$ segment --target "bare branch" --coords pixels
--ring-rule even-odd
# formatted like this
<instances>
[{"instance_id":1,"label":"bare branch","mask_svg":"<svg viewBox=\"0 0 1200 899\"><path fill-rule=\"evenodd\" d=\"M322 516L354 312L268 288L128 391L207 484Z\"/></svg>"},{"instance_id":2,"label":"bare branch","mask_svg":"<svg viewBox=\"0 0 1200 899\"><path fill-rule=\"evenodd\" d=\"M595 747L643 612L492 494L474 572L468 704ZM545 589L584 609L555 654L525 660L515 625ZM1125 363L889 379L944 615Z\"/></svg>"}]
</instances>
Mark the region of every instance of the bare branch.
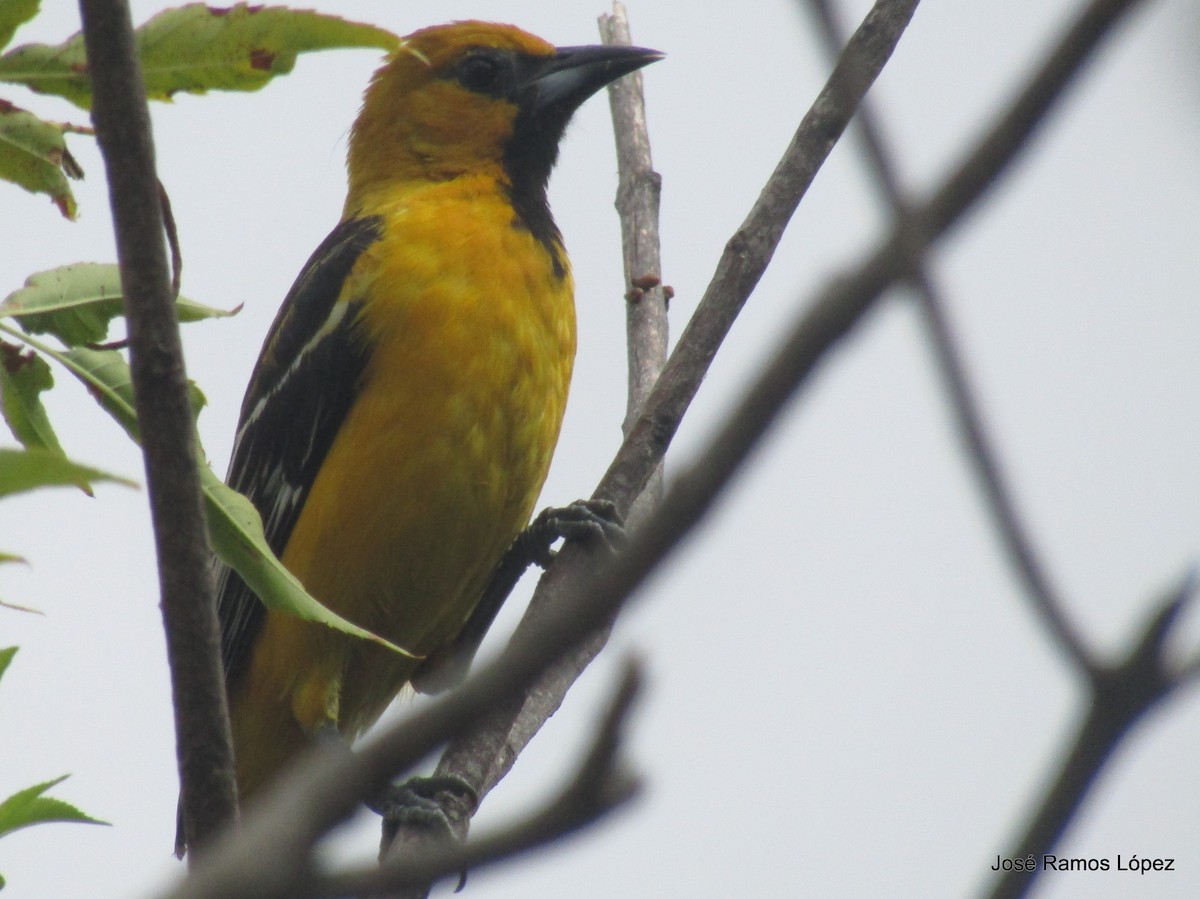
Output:
<instances>
[{"instance_id":1,"label":"bare branch","mask_svg":"<svg viewBox=\"0 0 1200 899\"><path fill-rule=\"evenodd\" d=\"M946 313L945 305L922 254L912 256L909 281L916 291L941 377L948 392L955 421L1002 545L1024 586L1026 595L1046 628L1082 674L1089 678L1097 665L1066 612L1066 604L1055 591L1019 515L989 439ZM872 171L898 222L909 218L909 204L892 167L881 130L868 99L858 109L858 123ZM831 52L837 53L843 41L829 0L809 0Z\"/></svg>"},{"instance_id":2,"label":"bare branch","mask_svg":"<svg viewBox=\"0 0 1200 899\"><path fill-rule=\"evenodd\" d=\"M641 72L611 84L608 91L616 141L619 181L616 205L621 222L624 268L627 291L627 337L629 364L627 414L623 429L627 435L666 363L668 343L667 292L663 284L659 232L659 210L662 178L653 168L645 110ZM614 1L612 14L598 18L603 43L629 46L632 42L625 6ZM626 518L634 526L661 496L663 471L660 465Z\"/></svg>"},{"instance_id":3,"label":"bare branch","mask_svg":"<svg viewBox=\"0 0 1200 899\"><path fill-rule=\"evenodd\" d=\"M853 115L857 104L893 52L919 0L878 0L847 45L837 66L801 123L745 221L728 241L713 277L676 346L645 407L596 490L595 497L613 500L624 510L638 496L663 455L725 336L769 263L787 225L816 174Z\"/></svg>"},{"instance_id":4,"label":"bare branch","mask_svg":"<svg viewBox=\"0 0 1200 899\"><path fill-rule=\"evenodd\" d=\"M171 670L177 741L187 832L191 841L199 843L236 815L232 758L205 523L196 463L193 422L164 242L164 224L148 112L129 10L124 0L81 0L83 29L94 98L93 120L106 165L128 327L132 376L158 557L162 608Z\"/></svg>"}]
</instances>

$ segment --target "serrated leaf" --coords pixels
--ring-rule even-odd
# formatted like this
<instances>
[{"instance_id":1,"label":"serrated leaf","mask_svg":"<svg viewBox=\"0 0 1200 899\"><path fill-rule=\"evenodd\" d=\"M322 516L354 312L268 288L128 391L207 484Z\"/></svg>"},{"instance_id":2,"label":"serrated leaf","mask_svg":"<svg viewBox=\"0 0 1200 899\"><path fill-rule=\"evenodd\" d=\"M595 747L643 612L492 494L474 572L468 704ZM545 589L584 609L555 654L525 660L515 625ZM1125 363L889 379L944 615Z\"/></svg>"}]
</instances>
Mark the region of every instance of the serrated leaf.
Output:
<instances>
[{"instance_id":1,"label":"serrated leaf","mask_svg":"<svg viewBox=\"0 0 1200 899\"><path fill-rule=\"evenodd\" d=\"M291 72L299 53L337 48L374 47L391 51L400 39L384 29L312 11L241 4L224 9L194 3L160 12L136 30L138 48L148 97L167 101L177 92L203 93L209 90L259 90L275 76ZM0 81L18 82L36 91L61 96L85 109L90 107L91 95L82 37L78 33L60 45L31 44L18 47L0 57Z\"/></svg>"},{"instance_id":2,"label":"serrated leaf","mask_svg":"<svg viewBox=\"0 0 1200 899\"><path fill-rule=\"evenodd\" d=\"M15 317L28 334L52 333L70 347L102 342L106 338L111 320L124 314L119 267L109 263L78 263L30 275L22 288L10 294L0 305L0 317ZM175 301L180 322L190 322L236 314L238 310L219 310L182 297Z\"/></svg>"},{"instance_id":3,"label":"serrated leaf","mask_svg":"<svg viewBox=\"0 0 1200 899\"><path fill-rule=\"evenodd\" d=\"M66 147L64 136L65 129L62 124L47 121L6 101L0 100L0 179L9 181L30 192L47 194L65 217L73 220L78 209L67 179L68 174L74 175L78 169Z\"/></svg>"},{"instance_id":4,"label":"serrated leaf","mask_svg":"<svg viewBox=\"0 0 1200 899\"><path fill-rule=\"evenodd\" d=\"M291 572L286 569L267 545L259 514L245 497L225 485L206 464L200 464L200 473L211 543L221 560L235 569L268 606L379 644L412 659L417 656L338 616L309 595ZM137 443L139 437L130 372L122 354L112 350L91 350L84 348L56 351L30 338L20 338L60 362L87 387L90 393Z\"/></svg>"},{"instance_id":5,"label":"serrated leaf","mask_svg":"<svg viewBox=\"0 0 1200 899\"><path fill-rule=\"evenodd\" d=\"M14 646L0 649L0 679L2 679L5 672L19 648Z\"/></svg>"},{"instance_id":6,"label":"serrated leaf","mask_svg":"<svg viewBox=\"0 0 1200 899\"><path fill-rule=\"evenodd\" d=\"M0 0L0 50L8 45L19 26L34 17L38 11L40 4L40 0Z\"/></svg>"},{"instance_id":7,"label":"serrated leaf","mask_svg":"<svg viewBox=\"0 0 1200 899\"><path fill-rule=\"evenodd\" d=\"M14 436L23 446L48 449L62 454L62 448L40 398L41 393L53 386L53 374L48 364L33 352L22 353L19 347L0 340L0 411Z\"/></svg>"},{"instance_id":8,"label":"serrated leaf","mask_svg":"<svg viewBox=\"0 0 1200 899\"><path fill-rule=\"evenodd\" d=\"M108 822L91 817L67 802L42 795L65 779L68 774L58 778L18 791L0 803L0 837L21 828L43 823L58 822L88 823L108 826Z\"/></svg>"},{"instance_id":9,"label":"serrated leaf","mask_svg":"<svg viewBox=\"0 0 1200 899\"><path fill-rule=\"evenodd\" d=\"M12 494L50 486L86 486L92 482L109 481L136 488L136 483L125 478L74 462L59 453L42 449L14 449L0 448L0 497Z\"/></svg>"}]
</instances>

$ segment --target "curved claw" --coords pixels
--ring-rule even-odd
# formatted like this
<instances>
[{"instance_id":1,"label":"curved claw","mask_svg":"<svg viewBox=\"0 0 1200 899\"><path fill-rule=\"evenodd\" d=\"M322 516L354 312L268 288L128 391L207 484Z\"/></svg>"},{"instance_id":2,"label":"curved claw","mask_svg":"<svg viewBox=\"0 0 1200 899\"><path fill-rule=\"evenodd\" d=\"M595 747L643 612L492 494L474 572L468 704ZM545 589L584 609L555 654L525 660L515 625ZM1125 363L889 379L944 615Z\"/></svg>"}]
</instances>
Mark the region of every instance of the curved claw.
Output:
<instances>
[{"instance_id":1,"label":"curved claw","mask_svg":"<svg viewBox=\"0 0 1200 899\"><path fill-rule=\"evenodd\" d=\"M550 507L542 510L526 530L518 538L531 559L542 568L547 568L554 556L552 546L558 539L588 541L599 541L612 552L619 550L628 541L623 519L611 501L596 499L580 499L564 507Z\"/></svg>"},{"instance_id":2,"label":"curved claw","mask_svg":"<svg viewBox=\"0 0 1200 899\"><path fill-rule=\"evenodd\" d=\"M496 568L489 583L473 613L451 645L429 657L412 677L412 684L422 693L438 693L461 681L493 621L514 586L531 564L546 568L554 558L553 544L560 539L587 541L598 541L610 551L619 550L626 542L626 534L621 516L612 502L601 500L578 500L565 507L544 509L516 539Z\"/></svg>"}]
</instances>

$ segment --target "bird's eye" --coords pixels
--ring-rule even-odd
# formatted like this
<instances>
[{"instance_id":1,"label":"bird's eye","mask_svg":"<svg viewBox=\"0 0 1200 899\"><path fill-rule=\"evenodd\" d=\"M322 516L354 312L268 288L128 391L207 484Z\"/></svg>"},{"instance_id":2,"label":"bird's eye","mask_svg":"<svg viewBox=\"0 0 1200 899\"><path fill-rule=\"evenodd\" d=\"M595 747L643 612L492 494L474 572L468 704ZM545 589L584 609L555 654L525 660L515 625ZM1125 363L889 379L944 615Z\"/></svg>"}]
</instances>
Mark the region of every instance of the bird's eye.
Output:
<instances>
[{"instance_id":1,"label":"bird's eye","mask_svg":"<svg viewBox=\"0 0 1200 899\"><path fill-rule=\"evenodd\" d=\"M501 79L502 71L502 66L499 60L492 55L476 52L465 57L459 65L458 78L461 84L469 90L482 93L491 93L495 91Z\"/></svg>"}]
</instances>

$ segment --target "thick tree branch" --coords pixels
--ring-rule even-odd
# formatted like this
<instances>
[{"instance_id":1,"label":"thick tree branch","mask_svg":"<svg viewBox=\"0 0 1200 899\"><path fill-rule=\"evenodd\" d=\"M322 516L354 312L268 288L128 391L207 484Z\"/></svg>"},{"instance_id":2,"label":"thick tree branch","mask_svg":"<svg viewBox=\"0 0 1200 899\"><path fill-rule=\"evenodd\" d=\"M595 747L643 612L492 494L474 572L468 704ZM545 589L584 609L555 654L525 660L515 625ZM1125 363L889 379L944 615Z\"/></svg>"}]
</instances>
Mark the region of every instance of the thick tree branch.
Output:
<instances>
[{"instance_id":1,"label":"thick tree branch","mask_svg":"<svg viewBox=\"0 0 1200 899\"><path fill-rule=\"evenodd\" d=\"M93 120L106 165L128 327L132 375L159 565L161 601L171 669L177 745L187 831L192 842L201 842L236 814L232 761L207 539L196 461L194 428L163 235L164 226L148 112L129 10L124 0L81 0L83 29L94 98Z\"/></svg>"}]
</instances>

